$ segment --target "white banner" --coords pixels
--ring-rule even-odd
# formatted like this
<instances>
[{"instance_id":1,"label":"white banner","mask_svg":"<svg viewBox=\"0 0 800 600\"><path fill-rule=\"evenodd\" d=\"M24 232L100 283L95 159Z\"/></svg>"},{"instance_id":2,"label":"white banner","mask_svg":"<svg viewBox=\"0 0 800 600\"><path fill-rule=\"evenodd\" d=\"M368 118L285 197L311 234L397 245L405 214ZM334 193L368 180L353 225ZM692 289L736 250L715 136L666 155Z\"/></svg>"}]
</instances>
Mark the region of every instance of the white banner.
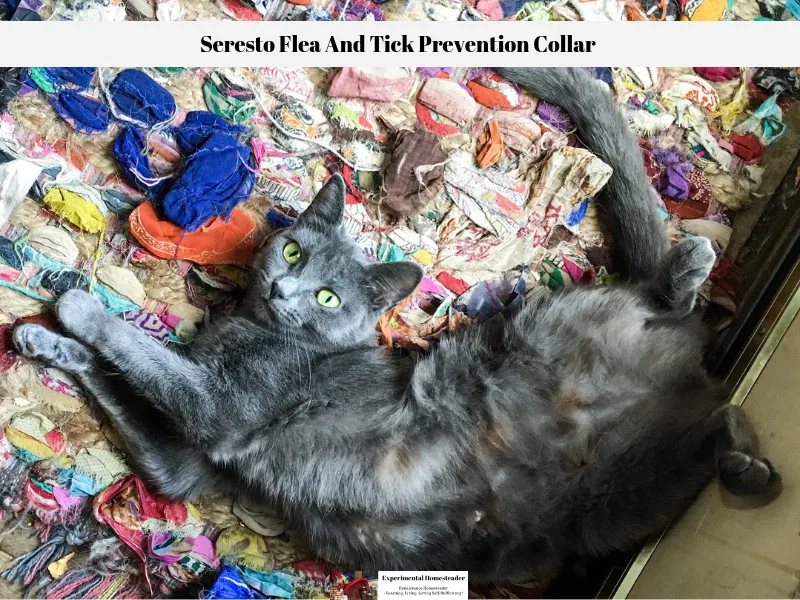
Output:
<instances>
[{"instance_id":1,"label":"white banner","mask_svg":"<svg viewBox=\"0 0 800 600\"><path fill-rule=\"evenodd\" d=\"M481 22L253 22L215 21L153 22L0 22L0 66L197 67L236 67L279 66L289 67L384 66L602 66L611 67L664 66L681 67L704 66L800 66L800 22Z\"/></svg>"},{"instance_id":2,"label":"white banner","mask_svg":"<svg viewBox=\"0 0 800 600\"><path fill-rule=\"evenodd\" d=\"M468 599L468 571L379 571L378 578L378 600L396 600L400 598L414 598L438 600Z\"/></svg>"}]
</instances>

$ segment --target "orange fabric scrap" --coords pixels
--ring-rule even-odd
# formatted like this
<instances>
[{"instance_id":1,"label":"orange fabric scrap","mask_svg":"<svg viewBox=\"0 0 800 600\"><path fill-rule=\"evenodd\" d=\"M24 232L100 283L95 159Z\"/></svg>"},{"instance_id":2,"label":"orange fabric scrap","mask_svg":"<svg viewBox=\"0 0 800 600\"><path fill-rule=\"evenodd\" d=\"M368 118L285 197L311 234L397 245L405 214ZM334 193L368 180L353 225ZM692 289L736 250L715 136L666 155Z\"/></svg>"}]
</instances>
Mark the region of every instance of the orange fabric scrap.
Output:
<instances>
[{"instance_id":1,"label":"orange fabric scrap","mask_svg":"<svg viewBox=\"0 0 800 600\"><path fill-rule=\"evenodd\" d=\"M495 119L491 119L487 124L484 130L479 137L477 143L478 152L476 158L478 165L482 168L487 168L497 163L502 157L504 150L501 132L498 124Z\"/></svg>"},{"instance_id":2,"label":"orange fabric scrap","mask_svg":"<svg viewBox=\"0 0 800 600\"><path fill-rule=\"evenodd\" d=\"M474 98L478 103L491 108L513 108L508 99L502 92L488 88L479 84L474 81L469 81L465 84L470 90Z\"/></svg>"},{"instance_id":3,"label":"orange fabric scrap","mask_svg":"<svg viewBox=\"0 0 800 600\"><path fill-rule=\"evenodd\" d=\"M255 224L245 212L239 209L234 209L227 223L223 218L215 217L195 232L185 232L178 226L167 220L160 220L151 202L144 202L131 213L129 220L131 233L145 248L158 257L173 260L188 260L200 264L230 264L244 266L251 260L255 247Z\"/></svg>"}]
</instances>

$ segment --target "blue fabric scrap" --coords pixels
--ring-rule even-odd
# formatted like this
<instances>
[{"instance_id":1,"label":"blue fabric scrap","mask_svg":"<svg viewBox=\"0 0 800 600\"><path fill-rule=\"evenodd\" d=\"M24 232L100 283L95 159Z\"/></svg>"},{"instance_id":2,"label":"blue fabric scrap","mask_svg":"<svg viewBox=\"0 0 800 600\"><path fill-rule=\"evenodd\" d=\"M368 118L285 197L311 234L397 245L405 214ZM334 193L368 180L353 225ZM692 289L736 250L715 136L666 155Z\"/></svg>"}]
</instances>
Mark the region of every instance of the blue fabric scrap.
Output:
<instances>
[{"instance_id":1,"label":"blue fabric scrap","mask_svg":"<svg viewBox=\"0 0 800 600\"><path fill-rule=\"evenodd\" d=\"M97 69L93 67L67 68L43 68L35 68L56 90L68 89L84 90L89 87Z\"/></svg>"},{"instance_id":2,"label":"blue fabric scrap","mask_svg":"<svg viewBox=\"0 0 800 600\"><path fill-rule=\"evenodd\" d=\"M499 0L499 4L505 18L513 17L522 10L522 8L531 0Z\"/></svg>"},{"instance_id":3,"label":"blue fabric scrap","mask_svg":"<svg viewBox=\"0 0 800 600\"><path fill-rule=\"evenodd\" d=\"M31 78L29 73L26 69L23 74L22 81L22 85L23 89L20 90L20 95L24 95L24 88L29 88L28 89L29 94L30 93L34 92L37 88L36 84Z\"/></svg>"},{"instance_id":4,"label":"blue fabric scrap","mask_svg":"<svg viewBox=\"0 0 800 600\"><path fill-rule=\"evenodd\" d=\"M243 580L239 571L236 567L228 565L224 566L212 588L202 598L209 600L220 600L243 599L247 600L264 598L264 596L254 589L250 588Z\"/></svg>"},{"instance_id":5,"label":"blue fabric scrap","mask_svg":"<svg viewBox=\"0 0 800 600\"><path fill-rule=\"evenodd\" d=\"M247 128L241 125L233 125L217 115L208 111L192 111L186 114L185 120L178 129L176 140L181 151L186 155L190 155L199 149L214 133L221 132L236 137L245 132Z\"/></svg>"},{"instance_id":6,"label":"blue fabric scrap","mask_svg":"<svg viewBox=\"0 0 800 600\"><path fill-rule=\"evenodd\" d=\"M573 227L577 225L585 216L588 208L589 198L585 199L574 209L567 216L565 220L567 227Z\"/></svg>"},{"instance_id":7,"label":"blue fabric scrap","mask_svg":"<svg viewBox=\"0 0 800 600\"><path fill-rule=\"evenodd\" d=\"M4 263L18 271L22 269L22 258L16 247L15 243L6 237L0 236L0 263Z\"/></svg>"},{"instance_id":8,"label":"blue fabric scrap","mask_svg":"<svg viewBox=\"0 0 800 600\"><path fill-rule=\"evenodd\" d=\"M595 78L600 80L610 85L613 83L613 78L612 71L610 67L586 67L585 69L589 71Z\"/></svg>"},{"instance_id":9,"label":"blue fabric scrap","mask_svg":"<svg viewBox=\"0 0 800 600\"><path fill-rule=\"evenodd\" d=\"M242 567L240 573L243 581L249 586L270 597L285 598L294 598L294 584L298 578L282 571L274 571L270 572L260 571L247 567Z\"/></svg>"},{"instance_id":10,"label":"blue fabric scrap","mask_svg":"<svg viewBox=\"0 0 800 600\"><path fill-rule=\"evenodd\" d=\"M75 496L93 496L97 494L106 487L99 483L92 477L74 472L70 481L70 495Z\"/></svg>"},{"instance_id":11,"label":"blue fabric scrap","mask_svg":"<svg viewBox=\"0 0 800 600\"><path fill-rule=\"evenodd\" d=\"M290 227L295 223L295 219L288 215L278 210L273 207L267 212L266 217L268 222L273 229L281 229Z\"/></svg>"},{"instance_id":12,"label":"blue fabric scrap","mask_svg":"<svg viewBox=\"0 0 800 600\"><path fill-rule=\"evenodd\" d=\"M64 90L49 97L55 111L77 131L89 134L108 130L110 115L108 107L101 102L72 90Z\"/></svg>"},{"instance_id":13,"label":"blue fabric scrap","mask_svg":"<svg viewBox=\"0 0 800 600\"><path fill-rule=\"evenodd\" d=\"M2 14L4 20L9 20L14 13L19 3L19 0L0 0L0 14Z\"/></svg>"},{"instance_id":14,"label":"blue fabric scrap","mask_svg":"<svg viewBox=\"0 0 800 600\"><path fill-rule=\"evenodd\" d=\"M146 143L142 134L136 129L132 127L125 127L114 141L113 150L115 156L123 169L123 175L128 183L153 198L159 198L170 180L157 177L151 170L148 159Z\"/></svg>"},{"instance_id":15,"label":"blue fabric scrap","mask_svg":"<svg viewBox=\"0 0 800 600\"><path fill-rule=\"evenodd\" d=\"M117 112L137 123L149 127L170 120L176 112L176 104L172 95L163 87L144 72L134 69L127 69L120 72L114 80L108 87L112 102Z\"/></svg>"},{"instance_id":16,"label":"blue fabric scrap","mask_svg":"<svg viewBox=\"0 0 800 600\"><path fill-rule=\"evenodd\" d=\"M10 20L12 21L23 22L41 21L42 19L40 15L36 11L20 6L18 6Z\"/></svg>"},{"instance_id":17,"label":"blue fabric scrap","mask_svg":"<svg viewBox=\"0 0 800 600\"><path fill-rule=\"evenodd\" d=\"M252 192L255 184L255 165L248 148L226 133L215 132L193 153L186 160L184 170L165 194L162 201L162 207L167 218L187 231L195 231L216 215L227 219L234 208L240 203L248 199Z\"/></svg>"}]
</instances>

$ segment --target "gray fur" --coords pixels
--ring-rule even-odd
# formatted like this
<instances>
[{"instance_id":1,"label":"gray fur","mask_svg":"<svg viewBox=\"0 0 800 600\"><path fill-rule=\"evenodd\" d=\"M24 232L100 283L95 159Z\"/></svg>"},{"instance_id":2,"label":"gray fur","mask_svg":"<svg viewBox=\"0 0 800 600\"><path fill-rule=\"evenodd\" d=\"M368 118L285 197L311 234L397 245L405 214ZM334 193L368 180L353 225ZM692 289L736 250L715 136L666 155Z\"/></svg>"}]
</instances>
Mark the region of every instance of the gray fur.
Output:
<instances>
[{"instance_id":1,"label":"gray fur","mask_svg":"<svg viewBox=\"0 0 800 600\"><path fill-rule=\"evenodd\" d=\"M468 569L472 579L516 578L557 566L567 555L597 555L631 547L678 516L717 471L734 494L766 494L776 489L780 478L758 454L756 437L740 409L725 404L726 393L701 367L706 332L691 311L694 295L715 261L709 241L697 237L661 254L663 232L654 225L641 163L632 157L634 142L605 93L574 70L502 70L540 96L569 107L583 137L616 168L610 182L612 214L634 227L621 227L628 272L643 281L606 288L582 288L537 301L507 319L496 319L448 337L414 363L374 346L378 315L413 291L422 274L411 264L369 265L341 227L345 185L334 177L292 228L276 235L254 264L252 283L240 314L214 322L182 355L159 344L141 331L104 312L98 300L81 291L69 291L57 303L58 319L71 337L61 337L33 324L16 329L15 341L25 355L43 359L74 373L118 428L141 471L167 496L190 499L216 490L255 494L275 507L321 556L344 566L390 569ZM332 289L342 298L339 308L322 307L313 299L320 288ZM282 256L289 241L301 244L303 259L292 267Z\"/></svg>"}]
</instances>

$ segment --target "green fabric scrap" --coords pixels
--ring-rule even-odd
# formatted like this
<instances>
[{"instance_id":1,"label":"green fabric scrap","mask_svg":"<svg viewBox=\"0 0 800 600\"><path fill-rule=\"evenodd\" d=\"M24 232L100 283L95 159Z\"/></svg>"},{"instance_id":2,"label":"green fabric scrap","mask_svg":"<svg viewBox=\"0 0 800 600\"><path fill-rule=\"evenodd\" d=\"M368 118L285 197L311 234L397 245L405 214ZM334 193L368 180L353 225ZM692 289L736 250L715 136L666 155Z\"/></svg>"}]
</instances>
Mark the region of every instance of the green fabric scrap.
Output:
<instances>
[{"instance_id":1,"label":"green fabric scrap","mask_svg":"<svg viewBox=\"0 0 800 600\"><path fill-rule=\"evenodd\" d=\"M225 80L219 73L211 73L203 85L203 93L206 104L211 111L220 117L238 124L250 119L256 111L256 104L253 97L249 94L241 95L247 100L242 100L234 95L225 92L226 86L229 92L239 87Z\"/></svg>"},{"instance_id":2,"label":"green fabric scrap","mask_svg":"<svg viewBox=\"0 0 800 600\"><path fill-rule=\"evenodd\" d=\"M39 67L34 68L30 68L28 72L29 76L40 89L49 94L55 93L56 89L45 75L44 69Z\"/></svg>"}]
</instances>

